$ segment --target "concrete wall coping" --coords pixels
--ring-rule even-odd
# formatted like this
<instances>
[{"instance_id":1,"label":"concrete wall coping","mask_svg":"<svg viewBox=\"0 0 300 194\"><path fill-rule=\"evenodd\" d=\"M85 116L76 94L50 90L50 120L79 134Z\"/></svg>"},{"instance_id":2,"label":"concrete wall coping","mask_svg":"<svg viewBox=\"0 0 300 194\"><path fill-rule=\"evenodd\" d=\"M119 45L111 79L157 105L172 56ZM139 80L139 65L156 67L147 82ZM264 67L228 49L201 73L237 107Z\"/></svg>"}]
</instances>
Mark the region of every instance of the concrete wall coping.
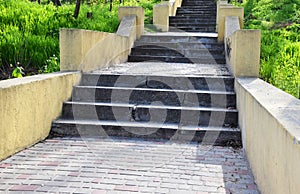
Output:
<instances>
[{"instance_id":1,"label":"concrete wall coping","mask_svg":"<svg viewBox=\"0 0 300 194\"><path fill-rule=\"evenodd\" d=\"M140 6L122 6L122 8L130 9L134 9L138 8L138 9L142 7Z\"/></svg>"},{"instance_id":2,"label":"concrete wall coping","mask_svg":"<svg viewBox=\"0 0 300 194\"><path fill-rule=\"evenodd\" d=\"M220 8L225 9L245 9L242 7L234 6L230 4L220 4L220 6L219 4Z\"/></svg>"},{"instance_id":3,"label":"concrete wall coping","mask_svg":"<svg viewBox=\"0 0 300 194\"><path fill-rule=\"evenodd\" d=\"M167 6L169 6L170 3L166 1L164 1L158 4L155 4L154 7Z\"/></svg>"},{"instance_id":4,"label":"concrete wall coping","mask_svg":"<svg viewBox=\"0 0 300 194\"><path fill-rule=\"evenodd\" d=\"M235 31L240 30L239 18L236 16L227 16L225 19L225 38L226 38L235 32Z\"/></svg>"},{"instance_id":5,"label":"concrete wall coping","mask_svg":"<svg viewBox=\"0 0 300 194\"><path fill-rule=\"evenodd\" d=\"M93 30L82 29L74 28L60 28L60 30L69 31L78 31L93 32L98 32L104 34L113 34L115 33L104 32Z\"/></svg>"},{"instance_id":6,"label":"concrete wall coping","mask_svg":"<svg viewBox=\"0 0 300 194\"><path fill-rule=\"evenodd\" d=\"M0 81L0 89L3 89L15 86L28 84L29 83L35 82L58 77L63 76L74 74L80 74L80 71L70 71L66 72L58 72L46 74L41 74L19 78L11 79Z\"/></svg>"},{"instance_id":7,"label":"concrete wall coping","mask_svg":"<svg viewBox=\"0 0 300 194\"><path fill-rule=\"evenodd\" d=\"M300 101L291 95L269 84L258 78L237 78L237 82L253 96L257 101L268 113L274 117L277 121L288 133L291 137L294 144L300 145Z\"/></svg>"},{"instance_id":8,"label":"concrete wall coping","mask_svg":"<svg viewBox=\"0 0 300 194\"><path fill-rule=\"evenodd\" d=\"M118 35L124 36L126 37L130 37L132 29L135 25L136 21L136 15L126 15L128 16L124 16L122 20L116 33Z\"/></svg>"}]
</instances>

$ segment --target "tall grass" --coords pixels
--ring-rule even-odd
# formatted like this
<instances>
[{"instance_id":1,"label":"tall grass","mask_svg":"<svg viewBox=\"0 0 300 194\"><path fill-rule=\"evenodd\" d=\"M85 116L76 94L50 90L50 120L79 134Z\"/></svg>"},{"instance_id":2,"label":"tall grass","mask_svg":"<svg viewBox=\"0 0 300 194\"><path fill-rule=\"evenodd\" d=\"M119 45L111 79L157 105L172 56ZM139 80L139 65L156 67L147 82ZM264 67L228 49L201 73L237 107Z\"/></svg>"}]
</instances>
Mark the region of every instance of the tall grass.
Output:
<instances>
[{"instance_id":1,"label":"tall grass","mask_svg":"<svg viewBox=\"0 0 300 194\"><path fill-rule=\"evenodd\" d=\"M242 5L245 9L245 28L254 29L262 29L261 63L260 74L262 79L283 90L293 95L298 98L300 98L300 23L300 0L244 0Z\"/></svg>"},{"instance_id":2,"label":"tall grass","mask_svg":"<svg viewBox=\"0 0 300 194\"><path fill-rule=\"evenodd\" d=\"M115 32L119 24L118 17L118 7L123 5L128 6L137 5L145 7L146 23L152 22L152 5L159 0L124 0L120 5L119 0L114 0L113 10L109 12L109 3L103 0L87 0L81 6L80 13L77 20L73 16L75 6L74 1L62 1L63 5L58 7L45 0L40 4L26 0L6 0L0 2L0 79L6 78L11 76L10 72L15 68L21 66L25 69L25 73L34 72L51 72L51 69L44 69L49 67L49 59L51 62L51 57L55 56L59 58L59 28L72 28L87 29L108 32ZM87 18L87 12L92 12L92 18ZM53 71L60 69L54 68Z\"/></svg>"}]
</instances>

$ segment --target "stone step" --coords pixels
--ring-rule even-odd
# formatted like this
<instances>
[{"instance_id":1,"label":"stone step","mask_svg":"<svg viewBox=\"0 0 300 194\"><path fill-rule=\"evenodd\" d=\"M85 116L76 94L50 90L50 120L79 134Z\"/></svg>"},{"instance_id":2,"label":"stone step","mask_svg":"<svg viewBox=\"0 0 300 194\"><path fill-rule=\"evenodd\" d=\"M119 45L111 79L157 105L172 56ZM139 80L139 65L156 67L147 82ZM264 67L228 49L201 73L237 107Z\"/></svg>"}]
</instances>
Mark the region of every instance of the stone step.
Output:
<instances>
[{"instance_id":1,"label":"stone step","mask_svg":"<svg viewBox=\"0 0 300 194\"><path fill-rule=\"evenodd\" d=\"M212 15L216 15L216 11L214 10L206 10L190 9L178 9L176 12L176 14L199 14Z\"/></svg>"},{"instance_id":2,"label":"stone step","mask_svg":"<svg viewBox=\"0 0 300 194\"><path fill-rule=\"evenodd\" d=\"M60 119L52 123L52 132L64 136L80 136L81 138L90 137L95 137L112 138L116 137L137 138L141 138L146 140L153 139L162 139L183 142L200 142L204 144L213 145L226 146L233 141L241 143L241 136L240 129L236 128L222 127L224 128L219 127L191 126L180 126L177 124L171 124L151 123L147 122L143 123L133 122L102 121L80 120L64 120Z\"/></svg>"},{"instance_id":3,"label":"stone step","mask_svg":"<svg viewBox=\"0 0 300 194\"><path fill-rule=\"evenodd\" d=\"M216 6L216 2L200 2L202 1L198 2L186 1L183 1L181 7L190 6Z\"/></svg>"},{"instance_id":4,"label":"stone step","mask_svg":"<svg viewBox=\"0 0 300 194\"><path fill-rule=\"evenodd\" d=\"M131 62L143 62L147 61L156 62L161 62L188 63L210 64L225 64L226 62L225 57L223 56L210 56L198 58L194 57L187 57L167 56L160 56L142 55L129 55L128 57L128 61Z\"/></svg>"},{"instance_id":5,"label":"stone step","mask_svg":"<svg viewBox=\"0 0 300 194\"><path fill-rule=\"evenodd\" d=\"M170 26L169 31L170 32L214 32L216 31L215 27L198 27L182 26L174 27Z\"/></svg>"},{"instance_id":6,"label":"stone step","mask_svg":"<svg viewBox=\"0 0 300 194\"><path fill-rule=\"evenodd\" d=\"M238 114L237 110L216 108L198 107L185 107L157 105L131 104L109 103L101 103L79 102L65 102L63 106L62 119L70 119L99 120L103 121L107 120L123 122L146 122L163 123L192 124L202 126L237 127L238 121Z\"/></svg>"},{"instance_id":7,"label":"stone step","mask_svg":"<svg viewBox=\"0 0 300 194\"><path fill-rule=\"evenodd\" d=\"M212 58L216 58L216 59L224 57L224 51L220 49L218 49L212 50L214 49L209 50L205 49L189 50L176 50L165 48L145 48L141 46L142 47L135 47L131 49L131 55L139 55L158 56L174 56L190 58L196 58L207 57L211 56Z\"/></svg>"},{"instance_id":8,"label":"stone step","mask_svg":"<svg viewBox=\"0 0 300 194\"><path fill-rule=\"evenodd\" d=\"M217 38L213 37L195 36L171 36L155 35L157 36L151 35L142 35L138 42L146 42L144 43L152 42L150 43L157 42L166 42L173 43L186 42L205 43L218 43Z\"/></svg>"},{"instance_id":9,"label":"stone step","mask_svg":"<svg viewBox=\"0 0 300 194\"><path fill-rule=\"evenodd\" d=\"M216 22L194 22L187 20L189 21L181 22L177 22L179 21L174 22L170 22L169 25L173 27L189 27L193 26L198 27L214 27L216 26Z\"/></svg>"},{"instance_id":10,"label":"stone step","mask_svg":"<svg viewBox=\"0 0 300 194\"><path fill-rule=\"evenodd\" d=\"M178 7L177 10L207 10L216 11L217 6L212 5L204 6L200 6L194 5L196 6L188 6Z\"/></svg>"},{"instance_id":11,"label":"stone step","mask_svg":"<svg viewBox=\"0 0 300 194\"><path fill-rule=\"evenodd\" d=\"M217 13L217 9L215 7L213 8L194 7L188 8L186 7L178 7L176 13L184 12L188 12L203 13L212 13L216 14Z\"/></svg>"},{"instance_id":12,"label":"stone step","mask_svg":"<svg viewBox=\"0 0 300 194\"><path fill-rule=\"evenodd\" d=\"M94 102L117 103L142 104L150 104L154 102L159 102L165 105L174 106L185 106L194 107L192 106L223 108L231 108L231 109L236 107L236 96L234 92L224 91L193 90L177 90L169 88L169 89L142 88L118 87L92 86L75 86L73 90L72 101Z\"/></svg>"},{"instance_id":13,"label":"stone step","mask_svg":"<svg viewBox=\"0 0 300 194\"><path fill-rule=\"evenodd\" d=\"M209 21L213 20L216 21L216 16L207 16L203 17L203 15L199 15L200 14L196 15L187 15L179 16L180 15L173 16L169 16L170 21L171 20L176 19L193 20Z\"/></svg>"},{"instance_id":14,"label":"stone step","mask_svg":"<svg viewBox=\"0 0 300 194\"><path fill-rule=\"evenodd\" d=\"M137 41L134 43L134 47L138 47L140 46L152 48L154 47L155 48L160 47L168 49L182 50L193 49L191 50L200 49L223 49L224 51L224 44L218 43L208 43L190 42L181 42L177 43L167 42L147 42ZM174 28L170 28L171 31Z\"/></svg>"},{"instance_id":15,"label":"stone step","mask_svg":"<svg viewBox=\"0 0 300 194\"><path fill-rule=\"evenodd\" d=\"M172 23L177 23L175 22L182 23L186 22L195 23L216 23L216 19L215 18L211 19L197 18L179 18L175 16L171 16L170 18L169 16L169 21L170 25Z\"/></svg>"},{"instance_id":16,"label":"stone step","mask_svg":"<svg viewBox=\"0 0 300 194\"><path fill-rule=\"evenodd\" d=\"M167 75L163 76L153 75L141 75L119 74L112 74L84 73L82 76L80 86L93 86L120 87L143 88L149 88L166 89L171 88L177 90L188 90L225 91L234 92L234 77L230 76L191 76Z\"/></svg>"},{"instance_id":17,"label":"stone step","mask_svg":"<svg viewBox=\"0 0 300 194\"><path fill-rule=\"evenodd\" d=\"M192 12L190 13L176 13L176 16L174 17L183 16L187 16L191 17L204 18L211 19L216 17L216 14L208 13L198 13Z\"/></svg>"},{"instance_id":18,"label":"stone step","mask_svg":"<svg viewBox=\"0 0 300 194\"><path fill-rule=\"evenodd\" d=\"M216 4L214 3L202 4L204 3L182 3L181 7L184 8L188 8L195 7L199 8L203 7L209 9L211 8L216 9Z\"/></svg>"}]
</instances>

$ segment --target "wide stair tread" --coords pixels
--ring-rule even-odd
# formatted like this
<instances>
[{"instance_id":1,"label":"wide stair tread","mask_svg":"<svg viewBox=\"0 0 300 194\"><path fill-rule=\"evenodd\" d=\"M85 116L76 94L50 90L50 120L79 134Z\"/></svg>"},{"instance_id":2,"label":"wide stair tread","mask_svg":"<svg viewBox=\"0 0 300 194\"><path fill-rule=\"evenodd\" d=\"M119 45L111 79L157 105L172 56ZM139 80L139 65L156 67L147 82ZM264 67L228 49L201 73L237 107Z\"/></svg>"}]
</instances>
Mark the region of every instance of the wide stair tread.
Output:
<instances>
[{"instance_id":1,"label":"wide stair tread","mask_svg":"<svg viewBox=\"0 0 300 194\"><path fill-rule=\"evenodd\" d=\"M109 138L120 137L131 138L156 139L154 140L162 139L183 142L188 142L195 141L200 142L203 144L226 146L232 142L240 142L240 129L238 128L221 127L201 126L183 126L179 124L153 123L145 122L147 123L130 122L108 121L79 120L63 120L59 119L53 123L53 127L52 132L60 134L63 133L69 136L80 136L81 138L90 137L98 137Z\"/></svg>"},{"instance_id":2,"label":"wide stair tread","mask_svg":"<svg viewBox=\"0 0 300 194\"><path fill-rule=\"evenodd\" d=\"M140 104L118 103L90 102L80 102L69 101L64 103L63 113L61 118L68 120L75 120L79 119L90 120L99 120L103 121L108 120L114 121L135 122L146 123L144 122L165 123L171 123L192 124L202 126L237 127L237 121L238 113L236 109L219 108L211 107L199 107L195 106L191 107L187 106L176 106L157 104ZM217 120L210 119L212 115L218 115ZM161 116L167 114L166 118Z\"/></svg>"}]
</instances>

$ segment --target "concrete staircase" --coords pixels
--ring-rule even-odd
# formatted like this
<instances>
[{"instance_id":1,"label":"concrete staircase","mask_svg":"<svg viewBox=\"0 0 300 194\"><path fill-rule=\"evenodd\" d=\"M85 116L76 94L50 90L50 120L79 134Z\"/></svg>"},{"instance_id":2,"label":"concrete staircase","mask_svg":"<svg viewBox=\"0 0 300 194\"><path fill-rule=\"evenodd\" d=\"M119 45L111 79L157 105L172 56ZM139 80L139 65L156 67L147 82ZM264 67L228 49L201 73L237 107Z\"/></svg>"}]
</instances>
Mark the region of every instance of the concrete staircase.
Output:
<instances>
[{"instance_id":1,"label":"concrete staircase","mask_svg":"<svg viewBox=\"0 0 300 194\"><path fill-rule=\"evenodd\" d=\"M82 136L123 137L135 137L147 139L169 139L181 141L195 141L217 145L227 145L231 142L240 143L240 132L237 126L237 121L238 113L236 109L235 94L233 90L234 78L227 73L221 65L205 65L201 66L197 64L199 67L193 67L200 73L211 73L205 69L210 68L218 70L219 74L214 76L202 75L192 75L188 76L182 75L161 74L157 73L148 75L144 72L130 74L130 72L119 74L113 70L83 74L82 80L80 85L74 87L73 95L71 100L64 103L62 116L53 123L52 132L62 135ZM156 65L168 67L175 66L179 67L185 64L174 64L170 63L166 64L156 63ZM155 70L155 63L138 63L138 67L145 66L149 68L152 64ZM134 63L128 63L129 69L136 68Z\"/></svg>"},{"instance_id":2,"label":"concrete staircase","mask_svg":"<svg viewBox=\"0 0 300 194\"><path fill-rule=\"evenodd\" d=\"M183 0L182 5L182 6L177 9L176 16L171 16L169 19L170 30L168 31L178 32L182 31L189 32L215 32L216 28L216 1L214 0Z\"/></svg>"},{"instance_id":3,"label":"concrete staircase","mask_svg":"<svg viewBox=\"0 0 300 194\"><path fill-rule=\"evenodd\" d=\"M124 137L150 139L163 139L188 142L193 141L216 145L241 145L241 135L238 125L238 112L236 108L236 95L234 91L234 78L229 72L225 65L224 48L222 44L217 43L217 38L200 34L171 33L144 35L136 41L128 58L129 62L90 73L84 73L80 85L74 87L72 99L64 103L61 117L52 124L52 135L66 135L86 137L92 136L107 137ZM214 6L211 2L201 6L204 1L186 0L183 5L188 7L197 4L196 10ZM182 9L186 13L194 8Z\"/></svg>"},{"instance_id":4,"label":"concrete staircase","mask_svg":"<svg viewBox=\"0 0 300 194\"><path fill-rule=\"evenodd\" d=\"M193 36L189 36L188 34L183 36L175 35L170 36L162 35L146 35L142 36L139 40L135 42L128 59L129 62L156 61L166 62L187 63L193 63L216 64L226 64L224 53L224 45L217 42L217 38L213 37Z\"/></svg>"}]
</instances>

